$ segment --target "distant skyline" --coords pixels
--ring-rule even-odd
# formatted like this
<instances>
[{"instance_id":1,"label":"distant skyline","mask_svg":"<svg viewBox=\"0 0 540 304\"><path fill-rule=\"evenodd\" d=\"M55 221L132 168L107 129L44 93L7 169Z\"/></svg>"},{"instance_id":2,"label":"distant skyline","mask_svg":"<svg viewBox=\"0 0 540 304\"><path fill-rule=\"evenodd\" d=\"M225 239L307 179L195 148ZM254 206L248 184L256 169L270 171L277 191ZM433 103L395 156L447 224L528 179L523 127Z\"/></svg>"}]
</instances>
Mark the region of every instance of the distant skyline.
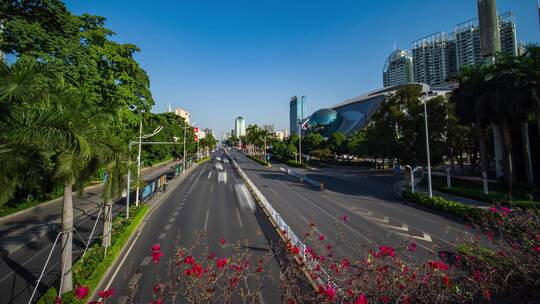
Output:
<instances>
[{"instance_id":1,"label":"distant skyline","mask_svg":"<svg viewBox=\"0 0 540 304\"><path fill-rule=\"evenodd\" d=\"M294 95L306 95L308 115L321 107L327 107L372 90L382 87L382 70L386 59L395 46L402 49L410 49L412 41L439 31L451 32L456 24L477 17L476 0L431 1L427 0L402 1L392 0L381 2L340 1L336 3L324 1L222 1L160 1L158 6L146 1L70 1L66 2L68 9L76 14L88 13L107 17L106 26L116 32L114 40L125 43L133 43L142 49L135 57L150 76L152 93L155 101L153 112L165 112L170 101L173 108L181 107L191 112L192 119L200 127L213 129L217 136L234 128L234 119L239 116L246 118L246 124L275 124L277 130L288 129L290 98ZM515 15L518 41L538 43L540 38L537 0L497 0L499 13L513 11Z\"/></svg>"}]
</instances>

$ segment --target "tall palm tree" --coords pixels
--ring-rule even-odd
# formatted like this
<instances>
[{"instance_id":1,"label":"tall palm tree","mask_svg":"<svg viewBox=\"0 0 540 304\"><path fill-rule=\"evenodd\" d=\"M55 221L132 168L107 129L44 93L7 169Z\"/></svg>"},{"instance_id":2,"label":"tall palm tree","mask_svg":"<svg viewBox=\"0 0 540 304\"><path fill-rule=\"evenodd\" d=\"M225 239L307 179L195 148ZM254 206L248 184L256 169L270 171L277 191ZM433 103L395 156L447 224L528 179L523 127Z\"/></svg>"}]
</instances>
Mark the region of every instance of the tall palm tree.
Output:
<instances>
[{"instance_id":1,"label":"tall palm tree","mask_svg":"<svg viewBox=\"0 0 540 304\"><path fill-rule=\"evenodd\" d=\"M484 130L486 118L481 109L478 101L483 92L486 75L486 67L479 65L477 66L469 66L463 69L457 80L459 84L459 88L455 89L450 97L450 99L455 105L456 114L462 123L474 124L479 142L480 166L483 178L487 179L488 165L487 153L485 139Z\"/></svg>"}]
</instances>

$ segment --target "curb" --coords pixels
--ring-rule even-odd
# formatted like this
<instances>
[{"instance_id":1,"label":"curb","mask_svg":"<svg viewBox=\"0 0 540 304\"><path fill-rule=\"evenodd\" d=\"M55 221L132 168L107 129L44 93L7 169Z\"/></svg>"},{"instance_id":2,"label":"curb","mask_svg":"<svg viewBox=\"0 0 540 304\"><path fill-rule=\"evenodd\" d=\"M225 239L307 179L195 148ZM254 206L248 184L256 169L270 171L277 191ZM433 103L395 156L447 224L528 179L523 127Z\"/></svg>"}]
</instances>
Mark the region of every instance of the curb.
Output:
<instances>
[{"instance_id":1,"label":"curb","mask_svg":"<svg viewBox=\"0 0 540 304\"><path fill-rule=\"evenodd\" d=\"M190 168L185 171L186 174L182 174L176 182L176 184L169 188L163 195L156 199L154 203L150 205L149 209L139 225L126 241L122 248L107 270L103 275L100 281L96 286L88 300L96 300L99 298L97 294L99 291L105 289L104 287L108 288L105 283L109 283L111 282L106 282L112 274L113 269L117 269L119 267L120 258L124 258L127 257L126 252L129 248L133 246L144 228L149 218L161 203L164 200L169 197L174 190L175 189L182 184L185 179L193 170L200 165L196 163Z\"/></svg>"}]
</instances>

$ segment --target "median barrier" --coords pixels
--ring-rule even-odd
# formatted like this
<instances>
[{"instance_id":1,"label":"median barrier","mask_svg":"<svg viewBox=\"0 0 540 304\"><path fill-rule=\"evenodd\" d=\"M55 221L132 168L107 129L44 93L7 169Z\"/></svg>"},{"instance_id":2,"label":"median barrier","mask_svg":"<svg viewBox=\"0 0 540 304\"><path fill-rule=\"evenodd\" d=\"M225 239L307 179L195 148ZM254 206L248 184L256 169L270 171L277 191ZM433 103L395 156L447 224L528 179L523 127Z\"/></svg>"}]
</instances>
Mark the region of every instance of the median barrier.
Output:
<instances>
[{"instance_id":1,"label":"median barrier","mask_svg":"<svg viewBox=\"0 0 540 304\"><path fill-rule=\"evenodd\" d=\"M281 171L289 175L299 178L300 183L306 183L314 186L320 189L320 190L324 190L325 188L323 183L313 179L289 169L285 169L281 167L280 170Z\"/></svg>"},{"instance_id":2,"label":"median barrier","mask_svg":"<svg viewBox=\"0 0 540 304\"><path fill-rule=\"evenodd\" d=\"M278 234L285 244L290 244L298 249L299 253L294 257L298 264L304 267L304 272L307 277L312 283L315 288L332 284L341 294L342 290L331 280L331 276L324 270L316 259L307 252L307 247L293 231L281 216L273 207L266 198L239 166L236 166L236 170L246 184L248 188L265 213L269 215L268 218L272 225L278 230ZM323 274L314 278L309 274L321 270ZM293 173L290 175L298 174L288 169L288 172ZM229 153L224 149L223 151L230 157Z\"/></svg>"}]
</instances>

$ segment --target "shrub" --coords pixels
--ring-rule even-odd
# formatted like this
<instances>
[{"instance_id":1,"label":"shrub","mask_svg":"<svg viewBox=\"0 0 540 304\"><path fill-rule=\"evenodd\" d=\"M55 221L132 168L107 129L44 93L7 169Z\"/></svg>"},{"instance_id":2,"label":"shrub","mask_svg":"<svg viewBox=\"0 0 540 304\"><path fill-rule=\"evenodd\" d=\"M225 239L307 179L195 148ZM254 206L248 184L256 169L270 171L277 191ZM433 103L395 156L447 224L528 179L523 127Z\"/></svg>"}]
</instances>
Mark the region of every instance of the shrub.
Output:
<instances>
[{"instance_id":1,"label":"shrub","mask_svg":"<svg viewBox=\"0 0 540 304\"><path fill-rule=\"evenodd\" d=\"M292 167L303 168L307 168L307 165L305 163L301 163L297 161L291 160L290 160L286 162L286 164Z\"/></svg>"},{"instance_id":2,"label":"shrub","mask_svg":"<svg viewBox=\"0 0 540 304\"><path fill-rule=\"evenodd\" d=\"M409 191L405 191L402 195L402 198L407 201L418 204L425 207L453 215L467 220L474 221L480 221L483 217L487 215L486 211L478 208L469 206L461 203L448 200L441 197L435 196L431 198L426 194L417 192L413 193Z\"/></svg>"},{"instance_id":3,"label":"shrub","mask_svg":"<svg viewBox=\"0 0 540 304\"><path fill-rule=\"evenodd\" d=\"M271 166L270 163L257 158L250 155L248 155L248 159L249 158L264 166L270 167Z\"/></svg>"}]
</instances>

